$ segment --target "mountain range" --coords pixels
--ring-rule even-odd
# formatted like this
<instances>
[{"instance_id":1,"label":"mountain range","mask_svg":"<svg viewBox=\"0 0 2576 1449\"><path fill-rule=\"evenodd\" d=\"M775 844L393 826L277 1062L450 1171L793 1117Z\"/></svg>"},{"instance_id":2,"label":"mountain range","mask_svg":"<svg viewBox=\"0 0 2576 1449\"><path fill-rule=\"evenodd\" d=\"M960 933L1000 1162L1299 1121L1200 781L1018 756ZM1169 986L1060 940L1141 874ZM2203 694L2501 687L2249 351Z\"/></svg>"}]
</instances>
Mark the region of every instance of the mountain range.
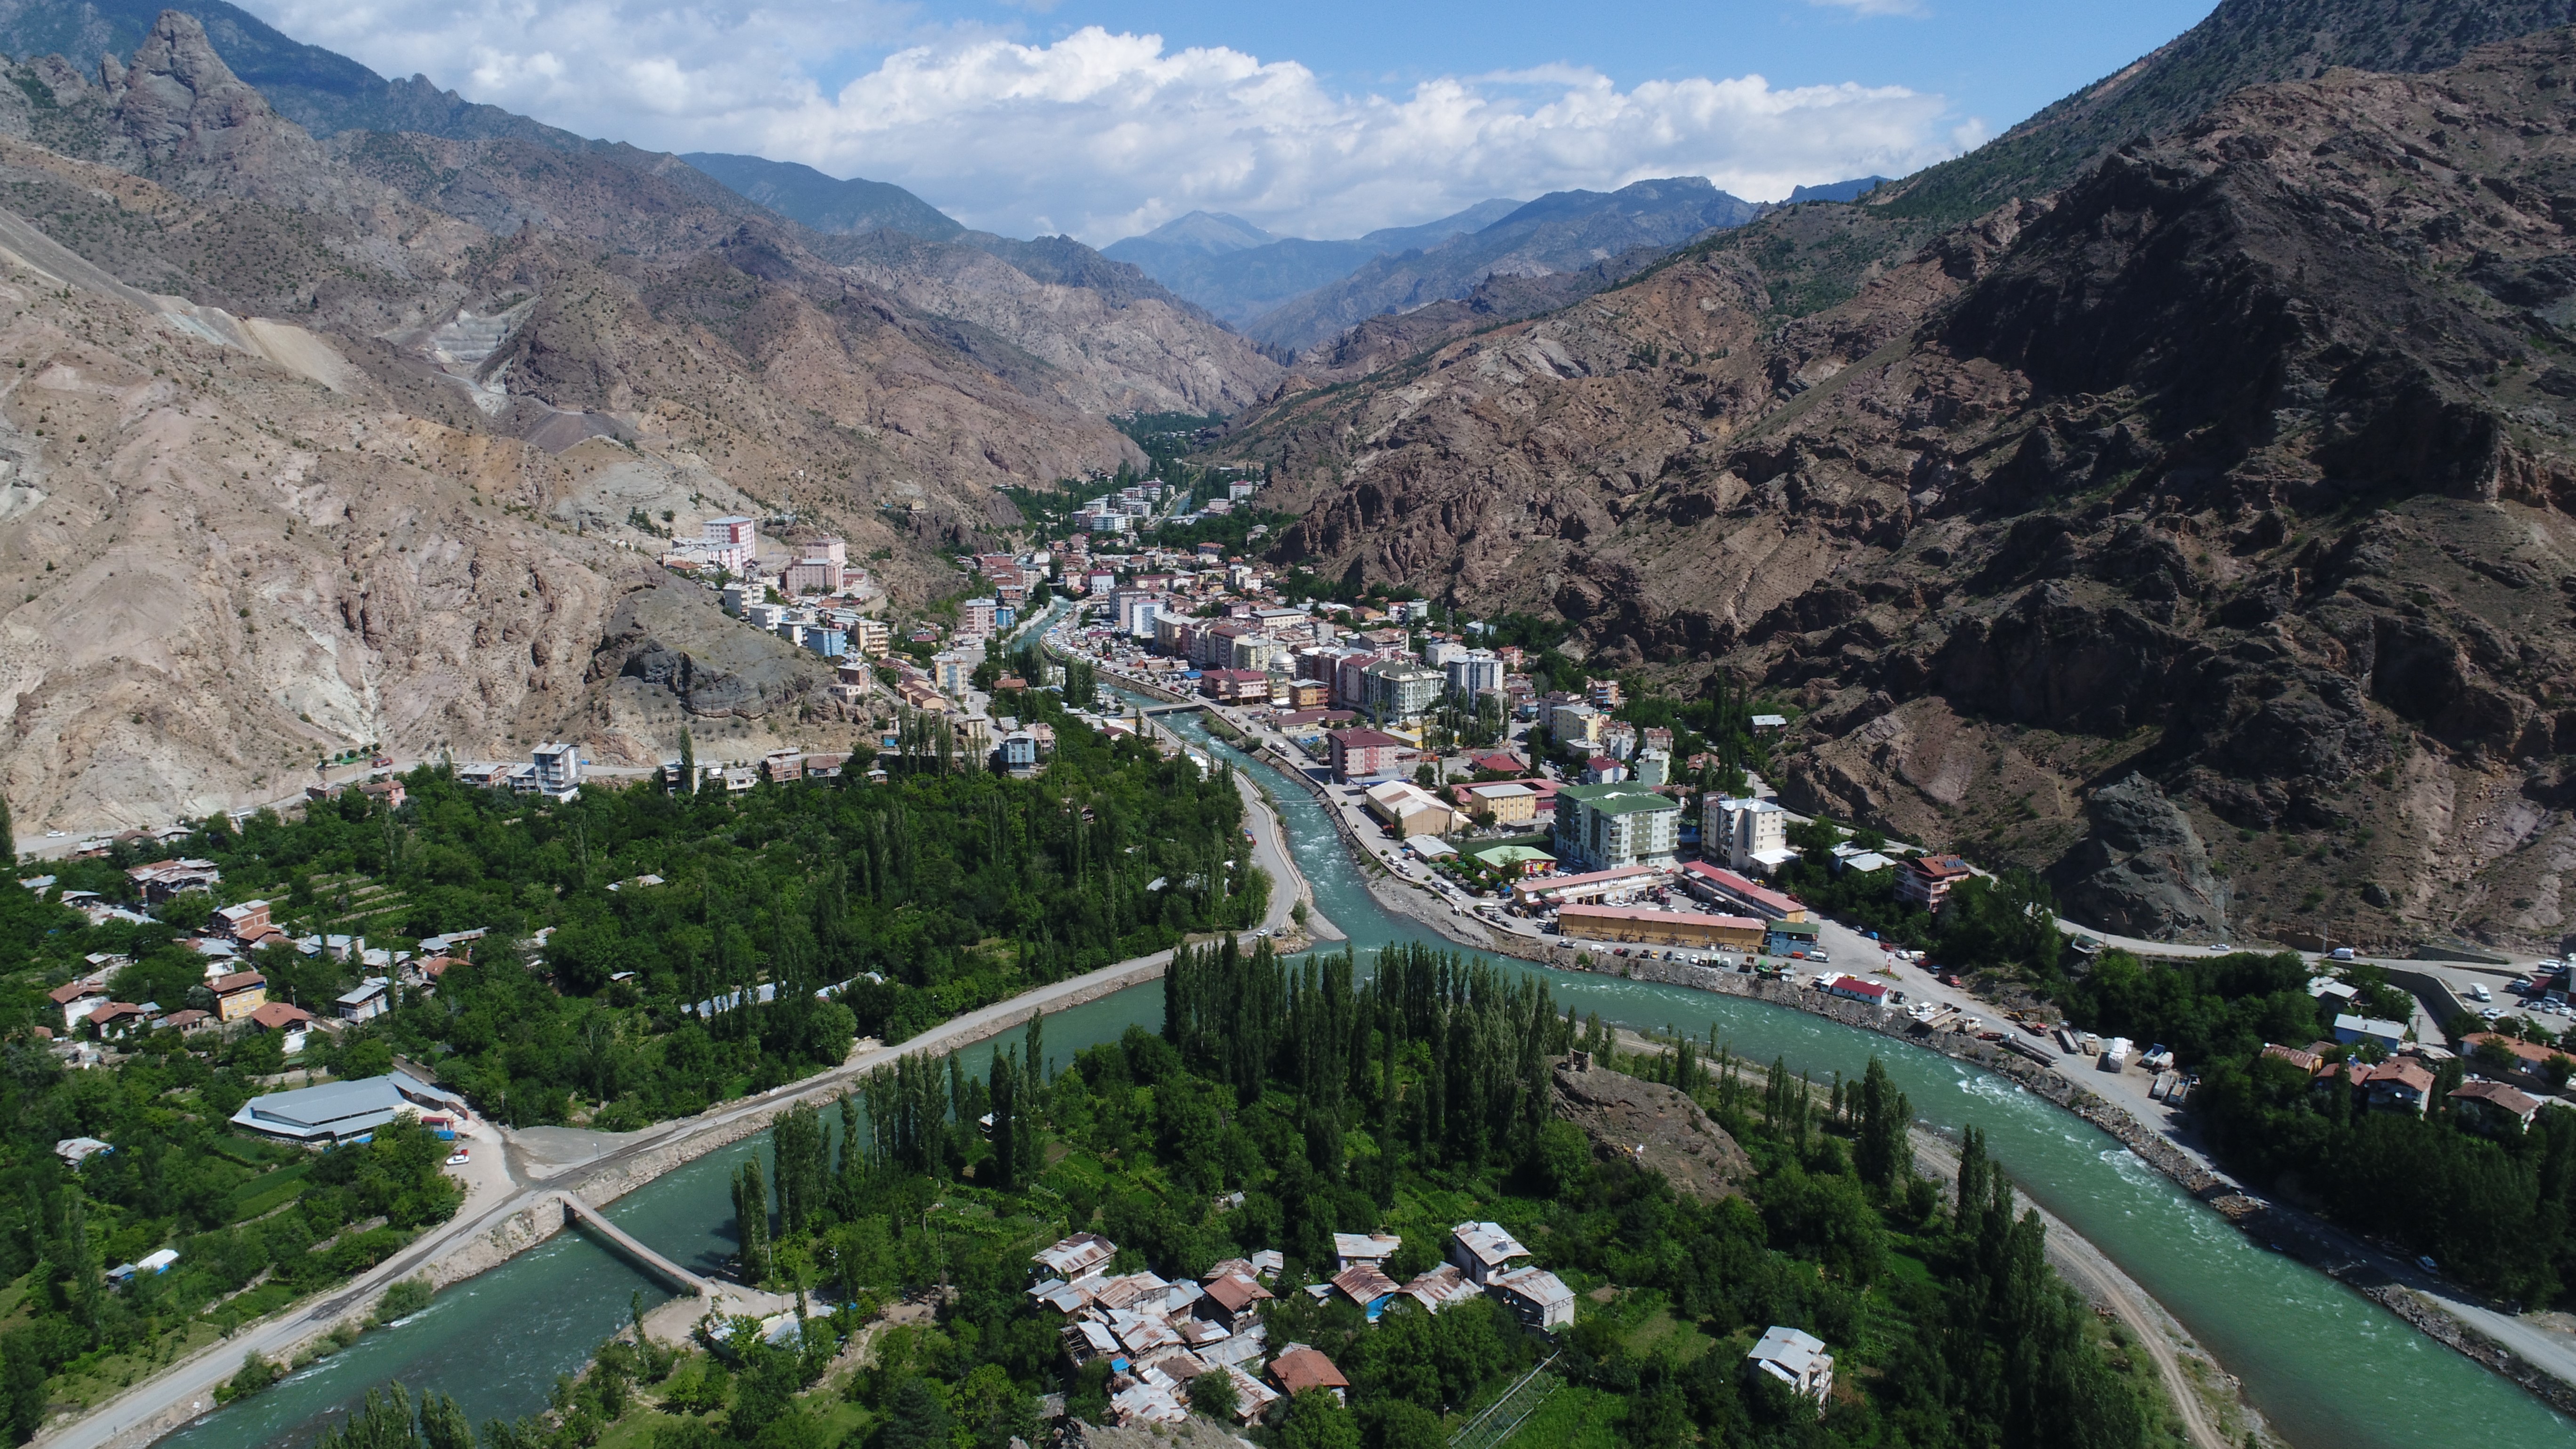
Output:
<instances>
[{"instance_id":1,"label":"mountain range","mask_svg":"<svg viewBox=\"0 0 2576 1449\"><path fill-rule=\"evenodd\" d=\"M1562 619L1566 653L1685 692L1752 687L1796 717L1771 770L1789 802L2045 874L2070 915L2131 933L2386 946L2457 936L2557 949L2570 932L2576 814L2576 140L2568 118L2576 39L2563 4L2424 5L2400 0L2226 0L2195 30L1966 157L1842 202L1793 205L1681 248L1606 291L1514 323L1507 302L1364 346L1380 317L1301 357L1279 399L1238 419L1219 456L1271 467L1267 505L1298 516L1271 556L1329 579L1406 584L1466 608Z\"/></svg>"},{"instance_id":2,"label":"mountain range","mask_svg":"<svg viewBox=\"0 0 2576 1449\"><path fill-rule=\"evenodd\" d=\"M975 232L898 189L737 156L680 157L576 136L298 45L228 6L195 18L93 3L1 6L0 222L0 539L0 788L31 823L147 822L277 795L347 744L475 758L570 735L603 761L654 759L689 724L712 756L850 736L812 658L722 622L644 563L665 529L735 509L832 529L906 598L954 590L945 551L993 543L1018 520L1004 493L1140 459L1106 417L1129 408L1233 414L1218 454L1269 466L1275 565L1561 621L1567 654L1683 692L1751 687L1795 717L1769 772L1791 802L2045 873L2071 914L2134 932L2391 944L2445 935L2557 945L2576 909L2576 474L2576 36L2560 3L2226 0L2189 33L1951 164L1752 207L1693 177L1489 204L1410 232L1310 243L1200 213L1108 249ZM1370 253L1301 293L1329 246Z\"/></svg>"},{"instance_id":3,"label":"mountain range","mask_svg":"<svg viewBox=\"0 0 2576 1449\"><path fill-rule=\"evenodd\" d=\"M1134 264L1160 282L1238 327L1312 290L1342 280L1377 257L1433 246L1458 234L1482 229L1521 207L1520 201L1493 199L1424 225L1379 229L1352 240L1312 240L1277 237L1237 218L1197 210L1143 235L1115 242L1102 250L1105 256Z\"/></svg>"}]
</instances>

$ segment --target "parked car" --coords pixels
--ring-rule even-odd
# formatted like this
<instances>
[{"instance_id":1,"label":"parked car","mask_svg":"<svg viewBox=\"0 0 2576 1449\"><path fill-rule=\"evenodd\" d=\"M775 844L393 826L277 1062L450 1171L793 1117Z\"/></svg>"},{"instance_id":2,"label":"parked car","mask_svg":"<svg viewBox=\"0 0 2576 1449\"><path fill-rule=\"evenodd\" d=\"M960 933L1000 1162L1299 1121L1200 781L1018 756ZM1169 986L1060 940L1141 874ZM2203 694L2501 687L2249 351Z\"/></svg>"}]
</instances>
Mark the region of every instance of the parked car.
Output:
<instances>
[{"instance_id":1,"label":"parked car","mask_svg":"<svg viewBox=\"0 0 2576 1449\"><path fill-rule=\"evenodd\" d=\"M2492 994L2488 987L2481 983L2472 983L2468 989L2471 998L2482 1003L2492 1001Z\"/></svg>"},{"instance_id":2,"label":"parked car","mask_svg":"<svg viewBox=\"0 0 2576 1449\"><path fill-rule=\"evenodd\" d=\"M451 1166L466 1165L470 1160L470 1148L460 1145L446 1158L446 1165Z\"/></svg>"}]
</instances>

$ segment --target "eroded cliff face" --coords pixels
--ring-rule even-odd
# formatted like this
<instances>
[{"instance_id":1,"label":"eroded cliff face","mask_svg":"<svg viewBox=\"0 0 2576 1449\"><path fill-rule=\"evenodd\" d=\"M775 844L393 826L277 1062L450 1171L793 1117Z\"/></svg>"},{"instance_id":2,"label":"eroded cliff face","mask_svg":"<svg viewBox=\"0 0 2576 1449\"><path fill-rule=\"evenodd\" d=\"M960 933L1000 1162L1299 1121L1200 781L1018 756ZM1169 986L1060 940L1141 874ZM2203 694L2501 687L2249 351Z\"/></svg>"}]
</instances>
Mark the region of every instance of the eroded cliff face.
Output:
<instances>
[{"instance_id":1,"label":"eroded cliff face","mask_svg":"<svg viewBox=\"0 0 2576 1449\"><path fill-rule=\"evenodd\" d=\"M1481 608L1555 609L1599 662L1656 669L1686 687L1724 669L1806 706L1780 783L1795 800L2037 867L2136 920L2186 934L2310 932L2331 922L2338 941L2457 928L2554 943L2576 840L2563 809L2576 705L2576 541L2566 345L2576 334L2576 144L2566 128L2576 37L2551 31L2420 78L2343 73L2240 93L2170 140L2121 152L2057 197L2012 202L1896 261L1852 273L1849 301L1795 317L1815 269L1766 271L1765 256L1831 254L1830 217L1877 226L1864 209L1800 207L1565 311L1455 342L1366 386L1285 399L1234 441L1277 467L1276 504L1304 513L1277 551L1323 572L1408 580ZM2206 859L2195 864L2166 812L2087 806L2096 790L2134 777L2170 801Z\"/></svg>"}]
</instances>

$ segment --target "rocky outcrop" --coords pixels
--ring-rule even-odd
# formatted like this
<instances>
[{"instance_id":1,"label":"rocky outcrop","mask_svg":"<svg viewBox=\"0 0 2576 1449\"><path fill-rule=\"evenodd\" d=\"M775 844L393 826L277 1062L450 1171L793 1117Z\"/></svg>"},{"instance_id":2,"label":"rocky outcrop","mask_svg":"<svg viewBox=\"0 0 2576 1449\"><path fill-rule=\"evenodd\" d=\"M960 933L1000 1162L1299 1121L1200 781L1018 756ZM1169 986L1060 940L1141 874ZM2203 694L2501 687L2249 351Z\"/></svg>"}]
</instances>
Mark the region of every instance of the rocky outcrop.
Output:
<instances>
[{"instance_id":1,"label":"rocky outcrop","mask_svg":"<svg viewBox=\"0 0 2576 1449\"><path fill-rule=\"evenodd\" d=\"M1679 1194L1706 1202L1741 1193L1754 1174L1751 1161L1730 1135L1681 1090L1592 1065L1588 1054L1576 1054L1553 1067L1554 1114L1582 1128L1600 1161L1626 1163L1661 1174Z\"/></svg>"},{"instance_id":2,"label":"rocky outcrop","mask_svg":"<svg viewBox=\"0 0 2576 1449\"><path fill-rule=\"evenodd\" d=\"M667 693L694 716L755 718L791 708L818 695L833 673L817 656L723 614L707 590L668 578L626 595L608 617L587 674L592 683L614 680Z\"/></svg>"},{"instance_id":3,"label":"rocky outcrop","mask_svg":"<svg viewBox=\"0 0 2576 1449\"><path fill-rule=\"evenodd\" d=\"M2206 850L2187 816L2147 776L2132 774L2091 794L2085 806L2091 834L2050 873L2064 914L2119 934L2152 939L2226 938L2229 884L2212 871Z\"/></svg>"}]
</instances>

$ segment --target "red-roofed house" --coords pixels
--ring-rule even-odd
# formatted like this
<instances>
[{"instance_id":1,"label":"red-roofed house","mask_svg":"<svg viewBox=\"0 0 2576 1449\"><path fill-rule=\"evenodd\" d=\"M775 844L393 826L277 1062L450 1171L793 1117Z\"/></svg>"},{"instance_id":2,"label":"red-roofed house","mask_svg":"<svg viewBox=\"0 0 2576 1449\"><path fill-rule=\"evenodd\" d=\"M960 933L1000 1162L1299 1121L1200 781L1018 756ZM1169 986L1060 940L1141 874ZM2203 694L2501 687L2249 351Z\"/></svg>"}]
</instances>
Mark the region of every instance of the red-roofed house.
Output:
<instances>
[{"instance_id":1,"label":"red-roofed house","mask_svg":"<svg viewBox=\"0 0 2576 1449\"><path fill-rule=\"evenodd\" d=\"M1907 860L1897 874L1896 886L1899 897L1922 905L1928 910L1937 911L1952 886L1974 874L1963 858L1953 856L1918 856Z\"/></svg>"},{"instance_id":2,"label":"red-roofed house","mask_svg":"<svg viewBox=\"0 0 2576 1449\"><path fill-rule=\"evenodd\" d=\"M1319 1351L1304 1345L1294 1345L1271 1362L1269 1374L1283 1392L1292 1397L1301 1392L1316 1390L1330 1392L1337 1401L1345 1400L1349 1382L1329 1359Z\"/></svg>"},{"instance_id":3,"label":"red-roofed house","mask_svg":"<svg viewBox=\"0 0 2576 1449\"><path fill-rule=\"evenodd\" d=\"M1846 974L1835 977L1824 987L1830 995L1875 1006L1884 1006L1889 988L1882 984L1859 977Z\"/></svg>"},{"instance_id":4,"label":"red-roofed house","mask_svg":"<svg viewBox=\"0 0 2576 1449\"><path fill-rule=\"evenodd\" d=\"M212 913L207 930L226 939L237 941L245 939L247 933L266 930L271 925L269 903L263 900L242 903L217 909Z\"/></svg>"},{"instance_id":5,"label":"red-roofed house","mask_svg":"<svg viewBox=\"0 0 2576 1449\"><path fill-rule=\"evenodd\" d=\"M2539 1100L2511 1086L2499 1082L2477 1081L2465 1084L2449 1094L2455 1113L2466 1123L2488 1132L2516 1135L2526 1131L2541 1106Z\"/></svg>"},{"instance_id":6,"label":"red-roofed house","mask_svg":"<svg viewBox=\"0 0 2576 1449\"><path fill-rule=\"evenodd\" d=\"M110 1001L99 1006L88 1018L89 1024L96 1028L101 1039L123 1038L145 1025L145 1012L136 1004Z\"/></svg>"},{"instance_id":7,"label":"red-roofed house","mask_svg":"<svg viewBox=\"0 0 2576 1449\"><path fill-rule=\"evenodd\" d=\"M2323 1061L2316 1053L2277 1044L2266 1044L2262 1050L2261 1056L2283 1060L2313 1078Z\"/></svg>"},{"instance_id":8,"label":"red-roofed house","mask_svg":"<svg viewBox=\"0 0 2576 1449\"><path fill-rule=\"evenodd\" d=\"M104 985L93 982L76 981L55 989L49 993L50 999L63 1010L65 1030L75 1028L108 1000L108 993Z\"/></svg>"},{"instance_id":9,"label":"red-roofed house","mask_svg":"<svg viewBox=\"0 0 2576 1449\"><path fill-rule=\"evenodd\" d=\"M2460 1044L2462 1055L2472 1058L2472 1068L2488 1075L2496 1074L2493 1068L2475 1064L2480 1049L2491 1044L2511 1056L2515 1062L2514 1073L2527 1085L2547 1085L2546 1068L2553 1058L2565 1059L2576 1065L2576 1057L2561 1048L2549 1047L2490 1032L2480 1032L2463 1037Z\"/></svg>"},{"instance_id":10,"label":"red-roofed house","mask_svg":"<svg viewBox=\"0 0 2576 1449\"><path fill-rule=\"evenodd\" d=\"M269 1001L250 1013L245 1018L253 1030L279 1033L283 1052L291 1055L304 1049L313 1014L289 1003Z\"/></svg>"},{"instance_id":11,"label":"red-roofed house","mask_svg":"<svg viewBox=\"0 0 2576 1449\"><path fill-rule=\"evenodd\" d=\"M2400 1111L2421 1115L2425 1113L2435 1085L2433 1074L2416 1060L2401 1058L2385 1062L2372 1069L2363 1081L2370 1109L2377 1111Z\"/></svg>"},{"instance_id":12,"label":"red-roofed house","mask_svg":"<svg viewBox=\"0 0 2576 1449\"><path fill-rule=\"evenodd\" d=\"M244 1019L267 1003L265 978L257 971L245 971L215 978L207 984L218 1000L218 1016L226 1023Z\"/></svg>"}]
</instances>

